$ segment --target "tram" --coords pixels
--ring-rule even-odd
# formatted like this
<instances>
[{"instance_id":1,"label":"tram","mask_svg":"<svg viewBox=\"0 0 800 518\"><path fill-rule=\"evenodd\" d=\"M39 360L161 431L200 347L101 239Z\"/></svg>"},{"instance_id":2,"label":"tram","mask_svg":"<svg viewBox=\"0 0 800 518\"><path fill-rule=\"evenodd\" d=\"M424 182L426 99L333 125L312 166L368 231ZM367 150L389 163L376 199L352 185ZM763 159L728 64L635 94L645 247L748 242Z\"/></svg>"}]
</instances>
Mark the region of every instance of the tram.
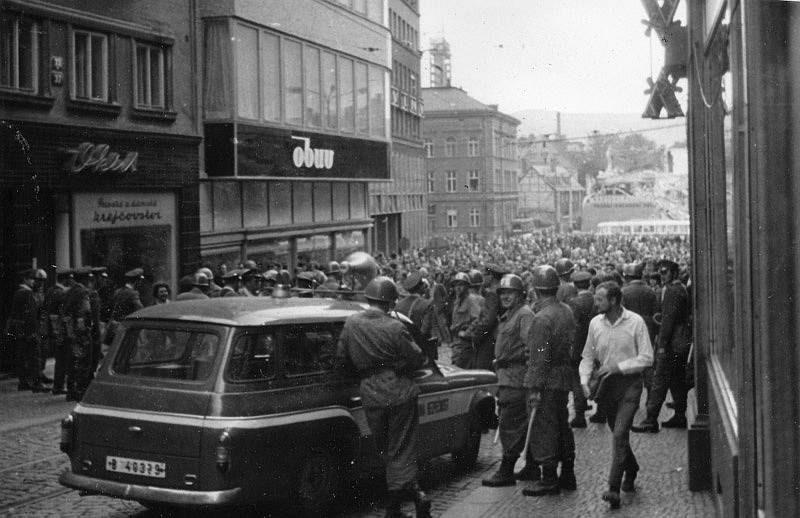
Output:
<instances>
[{"instance_id":1,"label":"tram","mask_svg":"<svg viewBox=\"0 0 800 518\"><path fill-rule=\"evenodd\" d=\"M800 379L800 165L800 3L791 1L734 0L700 0L687 2L688 28L688 125L693 254L693 289L697 416L688 433L690 489L710 489L715 497L719 516L800 517Z\"/></svg>"},{"instance_id":2,"label":"tram","mask_svg":"<svg viewBox=\"0 0 800 518\"><path fill-rule=\"evenodd\" d=\"M690 232L690 220L648 219L650 220L604 221L597 224L597 233L604 234L612 234L635 235L648 236L652 235L665 236L688 236Z\"/></svg>"}]
</instances>

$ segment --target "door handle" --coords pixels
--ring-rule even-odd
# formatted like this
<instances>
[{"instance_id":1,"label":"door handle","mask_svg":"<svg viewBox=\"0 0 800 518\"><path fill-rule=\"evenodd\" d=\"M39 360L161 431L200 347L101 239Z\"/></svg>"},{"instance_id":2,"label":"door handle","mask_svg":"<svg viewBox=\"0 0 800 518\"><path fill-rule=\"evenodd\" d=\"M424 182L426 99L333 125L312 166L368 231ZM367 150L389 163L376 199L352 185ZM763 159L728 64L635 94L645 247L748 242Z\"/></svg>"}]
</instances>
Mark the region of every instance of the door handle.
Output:
<instances>
[{"instance_id":1,"label":"door handle","mask_svg":"<svg viewBox=\"0 0 800 518\"><path fill-rule=\"evenodd\" d=\"M138 426L129 426L128 429L129 432L133 434L141 434L142 432L142 428Z\"/></svg>"}]
</instances>

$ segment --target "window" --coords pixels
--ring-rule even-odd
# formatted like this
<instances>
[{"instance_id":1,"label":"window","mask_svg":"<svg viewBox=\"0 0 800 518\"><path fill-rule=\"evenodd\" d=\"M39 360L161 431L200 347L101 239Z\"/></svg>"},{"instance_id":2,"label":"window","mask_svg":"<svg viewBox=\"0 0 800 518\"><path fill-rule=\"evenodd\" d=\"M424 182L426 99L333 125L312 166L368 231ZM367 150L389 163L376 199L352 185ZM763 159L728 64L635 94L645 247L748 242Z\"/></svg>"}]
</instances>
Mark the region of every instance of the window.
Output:
<instances>
[{"instance_id":1,"label":"window","mask_svg":"<svg viewBox=\"0 0 800 518\"><path fill-rule=\"evenodd\" d=\"M228 378L233 381L250 381L268 379L274 376L275 368L275 337L273 333L248 334L238 337L232 351L228 368Z\"/></svg>"},{"instance_id":2,"label":"window","mask_svg":"<svg viewBox=\"0 0 800 518\"><path fill-rule=\"evenodd\" d=\"M281 89L280 60L280 39L276 36L262 31L260 35L261 57L261 95L263 110L262 116L266 121L280 121L281 117Z\"/></svg>"},{"instance_id":3,"label":"window","mask_svg":"<svg viewBox=\"0 0 800 518\"><path fill-rule=\"evenodd\" d=\"M308 46L304 46L304 55L305 91L306 95L305 100L305 121L308 126L316 127L320 127L322 123L321 116L320 67L320 49Z\"/></svg>"},{"instance_id":4,"label":"window","mask_svg":"<svg viewBox=\"0 0 800 518\"><path fill-rule=\"evenodd\" d=\"M356 91L356 125L358 132L363 133L369 132L368 103L367 65L362 63L356 63L355 69Z\"/></svg>"},{"instance_id":5,"label":"window","mask_svg":"<svg viewBox=\"0 0 800 518\"><path fill-rule=\"evenodd\" d=\"M136 104L141 107L148 108L166 108L166 62L165 49L158 46L137 43L135 56L136 62Z\"/></svg>"},{"instance_id":6,"label":"window","mask_svg":"<svg viewBox=\"0 0 800 518\"><path fill-rule=\"evenodd\" d=\"M336 59L334 55L327 52L323 52L322 57L322 104L323 120L327 129L336 129L338 126L338 95L336 69Z\"/></svg>"},{"instance_id":7,"label":"window","mask_svg":"<svg viewBox=\"0 0 800 518\"><path fill-rule=\"evenodd\" d=\"M341 57L339 59L339 93L340 97L339 108L339 126L342 131L353 133L355 130L355 116L354 85L354 78L353 73L354 69L352 60Z\"/></svg>"},{"instance_id":8,"label":"window","mask_svg":"<svg viewBox=\"0 0 800 518\"><path fill-rule=\"evenodd\" d=\"M445 157L451 157L455 156L456 146L456 140L452 137L447 137L445 144Z\"/></svg>"},{"instance_id":9,"label":"window","mask_svg":"<svg viewBox=\"0 0 800 518\"><path fill-rule=\"evenodd\" d=\"M73 35L72 56L72 94L74 98L102 101L108 101L108 39L105 34L83 31L75 31Z\"/></svg>"},{"instance_id":10,"label":"window","mask_svg":"<svg viewBox=\"0 0 800 518\"><path fill-rule=\"evenodd\" d=\"M476 157L479 155L478 144L478 140L473 137L470 137L468 141L468 155L472 157Z\"/></svg>"},{"instance_id":11,"label":"window","mask_svg":"<svg viewBox=\"0 0 800 518\"><path fill-rule=\"evenodd\" d=\"M119 352L114 361L114 371L120 375L190 381L206 379L211 373L218 349L219 337L214 333L172 328L134 328L127 329Z\"/></svg>"},{"instance_id":12,"label":"window","mask_svg":"<svg viewBox=\"0 0 800 518\"><path fill-rule=\"evenodd\" d=\"M456 171L447 171L446 181L447 185L447 192L456 192Z\"/></svg>"},{"instance_id":13,"label":"window","mask_svg":"<svg viewBox=\"0 0 800 518\"><path fill-rule=\"evenodd\" d=\"M457 228L458 212L457 210L450 209L446 211L447 225L448 228Z\"/></svg>"},{"instance_id":14,"label":"window","mask_svg":"<svg viewBox=\"0 0 800 518\"><path fill-rule=\"evenodd\" d=\"M282 348L284 373L288 376L296 376L320 373L334 370L336 366L336 345L341 329L340 325L333 326L327 325L313 325L309 326L292 326L287 328L283 340Z\"/></svg>"},{"instance_id":15,"label":"window","mask_svg":"<svg viewBox=\"0 0 800 518\"><path fill-rule=\"evenodd\" d=\"M474 192L479 190L479 170L469 170L469 189Z\"/></svg>"},{"instance_id":16,"label":"window","mask_svg":"<svg viewBox=\"0 0 800 518\"><path fill-rule=\"evenodd\" d=\"M473 227L478 227L480 224L480 210L476 208L474 208L470 210L469 218L470 216L470 226Z\"/></svg>"},{"instance_id":17,"label":"window","mask_svg":"<svg viewBox=\"0 0 800 518\"><path fill-rule=\"evenodd\" d=\"M0 87L33 92L38 92L39 40L38 35L39 31L38 24L17 16L4 13L0 19Z\"/></svg>"},{"instance_id":18,"label":"window","mask_svg":"<svg viewBox=\"0 0 800 518\"><path fill-rule=\"evenodd\" d=\"M428 207L428 214L433 216L434 215L436 214L436 205L434 204L429 204Z\"/></svg>"},{"instance_id":19,"label":"window","mask_svg":"<svg viewBox=\"0 0 800 518\"><path fill-rule=\"evenodd\" d=\"M284 40L283 50L284 50L283 62L284 84L284 106L286 121L291 124L302 125L303 121L303 96L302 73L303 69L302 64L302 46L299 42L288 40Z\"/></svg>"},{"instance_id":20,"label":"window","mask_svg":"<svg viewBox=\"0 0 800 518\"><path fill-rule=\"evenodd\" d=\"M430 170L427 174L427 179L428 191L429 193L434 192L435 188L434 172Z\"/></svg>"},{"instance_id":21,"label":"window","mask_svg":"<svg viewBox=\"0 0 800 518\"><path fill-rule=\"evenodd\" d=\"M259 116L258 51L258 30L241 24L237 24L234 32L236 36L235 44L237 57L236 64L237 106L237 112L240 117L257 120Z\"/></svg>"},{"instance_id":22,"label":"window","mask_svg":"<svg viewBox=\"0 0 800 518\"><path fill-rule=\"evenodd\" d=\"M424 143L425 154L427 158L433 158L434 156L434 146L432 141L428 139L426 139Z\"/></svg>"},{"instance_id":23,"label":"window","mask_svg":"<svg viewBox=\"0 0 800 518\"><path fill-rule=\"evenodd\" d=\"M386 114L385 103L386 99L385 94L385 80L387 73L385 70L374 66L369 66L369 98L370 134L374 136L385 137L386 135L385 112Z\"/></svg>"}]
</instances>

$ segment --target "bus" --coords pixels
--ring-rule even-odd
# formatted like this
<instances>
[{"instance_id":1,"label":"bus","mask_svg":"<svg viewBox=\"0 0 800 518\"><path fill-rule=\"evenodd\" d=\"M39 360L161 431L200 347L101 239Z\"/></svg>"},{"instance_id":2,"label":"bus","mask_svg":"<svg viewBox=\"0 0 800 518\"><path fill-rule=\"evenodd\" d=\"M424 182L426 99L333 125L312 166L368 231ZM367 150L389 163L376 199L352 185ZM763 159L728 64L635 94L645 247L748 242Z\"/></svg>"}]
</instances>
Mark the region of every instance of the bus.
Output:
<instances>
[{"instance_id":1,"label":"bus","mask_svg":"<svg viewBox=\"0 0 800 518\"><path fill-rule=\"evenodd\" d=\"M615 221L611 221L601 222L597 224L597 232L601 234L654 235L673 235L688 236L690 233L690 220L648 219L635 219L637 220Z\"/></svg>"}]
</instances>

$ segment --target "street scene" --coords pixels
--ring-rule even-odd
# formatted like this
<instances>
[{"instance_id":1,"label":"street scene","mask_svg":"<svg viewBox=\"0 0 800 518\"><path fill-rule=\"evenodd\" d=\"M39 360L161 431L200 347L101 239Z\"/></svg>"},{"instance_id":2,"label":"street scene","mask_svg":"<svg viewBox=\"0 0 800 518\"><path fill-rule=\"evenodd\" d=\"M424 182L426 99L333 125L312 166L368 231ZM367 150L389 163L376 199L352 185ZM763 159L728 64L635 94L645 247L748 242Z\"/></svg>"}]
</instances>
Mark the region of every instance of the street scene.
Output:
<instances>
[{"instance_id":1,"label":"street scene","mask_svg":"<svg viewBox=\"0 0 800 518\"><path fill-rule=\"evenodd\" d=\"M483 517L561 516L800 517L800 432L796 410L800 395L800 245L800 152L800 3L747 0L482 1L476 0L3 0L0 4L0 493L0 516L26 516Z\"/></svg>"}]
</instances>

